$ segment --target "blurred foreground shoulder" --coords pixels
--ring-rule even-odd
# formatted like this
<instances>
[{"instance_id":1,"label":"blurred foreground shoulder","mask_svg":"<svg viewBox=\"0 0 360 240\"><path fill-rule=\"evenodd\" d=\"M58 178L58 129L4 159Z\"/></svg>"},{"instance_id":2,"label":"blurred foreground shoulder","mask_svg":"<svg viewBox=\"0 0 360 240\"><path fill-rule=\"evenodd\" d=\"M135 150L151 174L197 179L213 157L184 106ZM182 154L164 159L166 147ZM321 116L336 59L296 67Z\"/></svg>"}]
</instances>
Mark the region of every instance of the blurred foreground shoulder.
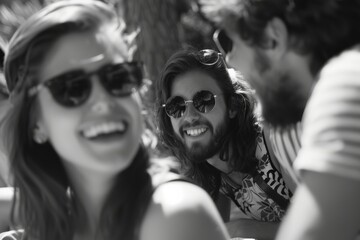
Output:
<instances>
[{"instance_id":1,"label":"blurred foreground shoulder","mask_svg":"<svg viewBox=\"0 0 360 240\"><path fill-rule=\"evenodd\" d=\"M0 233L0 240L21 240L23 236L23 230L11 230L6 232Z\"/></svg>"},{"instance_id":2,"label":"blurred foreground shoulder","mask_svg":"<svg viewBox=\"0 0 360 240\"><path fill-rule=\"evenodd\" d=\"M140 238L142 240L216 240L229 239L225 226L213 202L207 193L199 187L191 183L183 181L173 181L161 185L155 190L142 226Z\"/></svg>"}]
</instances>

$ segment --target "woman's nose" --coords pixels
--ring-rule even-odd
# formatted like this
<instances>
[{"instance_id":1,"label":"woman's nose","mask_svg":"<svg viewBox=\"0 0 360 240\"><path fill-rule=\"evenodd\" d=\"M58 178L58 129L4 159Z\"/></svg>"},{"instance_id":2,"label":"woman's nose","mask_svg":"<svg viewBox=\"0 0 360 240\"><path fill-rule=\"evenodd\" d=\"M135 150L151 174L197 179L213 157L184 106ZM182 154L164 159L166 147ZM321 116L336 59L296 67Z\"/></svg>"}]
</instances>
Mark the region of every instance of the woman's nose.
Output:
<instances>
[{"instance_id":1,"label":"woman's nose","mask_svg":"<svg viewBox=\"0 0 360 240\"><path fill-rule=\"evenodd\" d=\"M94 112L101 113L107 113L112 111L116 103L115 104L115 99L109 94L101 84L98 79L92 79L92 91L90 99L92 105L91 107Z\"/></svg>"}]
</instances>

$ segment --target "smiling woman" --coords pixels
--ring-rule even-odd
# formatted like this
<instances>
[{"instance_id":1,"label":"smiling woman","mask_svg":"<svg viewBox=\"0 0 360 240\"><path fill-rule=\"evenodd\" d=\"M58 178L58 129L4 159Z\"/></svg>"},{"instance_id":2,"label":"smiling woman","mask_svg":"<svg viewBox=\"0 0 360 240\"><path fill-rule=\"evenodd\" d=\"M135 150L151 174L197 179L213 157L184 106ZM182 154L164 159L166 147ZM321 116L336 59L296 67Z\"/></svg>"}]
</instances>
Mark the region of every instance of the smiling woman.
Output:
<instances>
[{"instance_id":1,"label":"smiling woman","mask_svg":"<svg viewBox=\"0 0 360 240\"><path fill-rule=\"evenodd\" d=\"M4 70L13 105L4 121L6 148L12 167L14 186L18 191L14 198L14 206L12 214L21 230L1 234L0 240L10 235L17 239L74 239L78 240L87 239L171 240L228 239L227 233L219 215L209 197L204 191L177 175L169 172L166 166L160 166L151 158L142 140L143 124L140 90L142 83L142 65L133 59L125 40L123 20L119 19L111 7L99 1L68 0L57 2L46 7L27 20L15 33L11 39L5 57Z\"/></svg>"}]
</instances>

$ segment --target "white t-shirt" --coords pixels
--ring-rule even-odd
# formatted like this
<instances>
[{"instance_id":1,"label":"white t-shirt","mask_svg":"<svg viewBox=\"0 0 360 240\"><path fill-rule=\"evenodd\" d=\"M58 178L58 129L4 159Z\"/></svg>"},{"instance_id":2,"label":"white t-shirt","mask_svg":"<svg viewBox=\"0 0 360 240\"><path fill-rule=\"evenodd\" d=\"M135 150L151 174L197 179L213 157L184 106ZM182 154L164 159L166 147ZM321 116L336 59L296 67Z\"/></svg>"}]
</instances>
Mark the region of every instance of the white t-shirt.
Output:
<instances>
[{"instance_id":1,"label":"white t-shirt","mask_svg":"<svg viewBox=\"0 0 360 240\"><path fill-rule=\"evenodd\" d=\"M296 187L299 183L299 177L293 166L294 162L301 147L300 139L302 132L302 123L298 122L297 124L294 124L285 128L277 127L269 127L269 138L272 149L280 165L280 170L287 186L292 192L295 192Z\"/></svg>"},{"instance_id":2,"label":"white t-shirt","mask_svg":"<svg viewBox=\"0 0 360 240\"><path fill-rule=\"evenodd\" d=\"M318 172L333 174L344 177L360 180L360 47L358 46L342 53L328 62L319 74L319 79L314 88L304 113L303 122L302 147L295 162L295 168L301 172L300 170L308 170Z\"/></svg>"}]
</instances>

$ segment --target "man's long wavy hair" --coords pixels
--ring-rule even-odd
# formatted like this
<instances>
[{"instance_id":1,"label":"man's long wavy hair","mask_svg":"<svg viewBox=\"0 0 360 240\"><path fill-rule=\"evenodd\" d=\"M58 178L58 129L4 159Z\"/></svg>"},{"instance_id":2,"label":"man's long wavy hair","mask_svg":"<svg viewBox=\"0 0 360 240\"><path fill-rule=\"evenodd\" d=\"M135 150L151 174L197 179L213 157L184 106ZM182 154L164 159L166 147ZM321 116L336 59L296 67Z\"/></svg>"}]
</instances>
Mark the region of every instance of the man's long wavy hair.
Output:
<instances>
[{"instance_id":1,"label":"man's long wavy hair","mask_svg":"<svg viewBox=\"0 0 360 240\"><path fill-rule=\"evenodd\" d=\"M337 55L342 51L360 43L360 31L359 27L360 17L360 0L240 0L236 1L228 0L219 0L219 2L211 7L202 7L204 13L212 20L220 25L234 23L234 30L238 32L243 39L256 46L262 46L264 43L264 30L270 20L276 17L281 19L286 25L289 36L290 48L299 53L310 56L311 62L310 69L315 76L318 72L329 59Z\"/></svg>"},{"instance_id":2,"label":"man's long wavy hair","mask_svg":"<svg viewBox=\"0 0 360 240\"><path fill-rule=\"evenodd\" d=\"M225 100L227 111L231 109L236 110L237 114L234 118L230 119L224 139L219 140L222 144L220 151L220 156L223 161L227 161L231 168L235 171L239 171L245 173L251 173L254 169L257 163L255 153L259 128L256 115L254 112L255 101L251 90L238 73L232 69L228 69L221 56L216 63L211 65L204 65L199 60L201 57L198 51L191 49L181 50L172 55L166 63L159 80L156 84L156 98L157 120L159 135L160 140L169 151L179 159L183 173L192 179L198 184L203 187L215 198L219 176L218 172L206 163L195 163L189 159L183 144L176 135L172 126L170 118L166 113L162 106L171 95L171 87L175 78L180 75L195 70L200 70L215 79L222 92Z\"/></svg>"},{"instance_id":3,"label":"man's long wavy hair","mask_svg":"<svg viewBox=\"0 0 360 240\"><path fill-rule=\"evenodd\" d=\"M17 191L13 204L12 215L12 220L25 229L25 239L54 240L72 239L75 230L81 229L84 220L83 215L84 211L75 195L77 194L72 194L70 181L59 156L50 143L38 144L33 139L33 130L35 126L35 117L38 111L37 97L32 97L27 94L30 87L37 83L38 66L56 39L70 32L74 32L96 30L105 25L115 25L114 33L119 35L113 39L119 39L120 35L119 29L121 23L112 9L101 1L68 1L58 2L47 7L29 19L14 35L6 52L4 70L13 106L7 116L3 130L6 147L11 164L11 168L14 186ZM96 232L104 239L138 239L139 228L153 190L151 179L147 171L149 163L149 156L145 147L140 144L139 150L129 167L119 174L102 210L100 225Z\"/></svg>"}]
</instances>

